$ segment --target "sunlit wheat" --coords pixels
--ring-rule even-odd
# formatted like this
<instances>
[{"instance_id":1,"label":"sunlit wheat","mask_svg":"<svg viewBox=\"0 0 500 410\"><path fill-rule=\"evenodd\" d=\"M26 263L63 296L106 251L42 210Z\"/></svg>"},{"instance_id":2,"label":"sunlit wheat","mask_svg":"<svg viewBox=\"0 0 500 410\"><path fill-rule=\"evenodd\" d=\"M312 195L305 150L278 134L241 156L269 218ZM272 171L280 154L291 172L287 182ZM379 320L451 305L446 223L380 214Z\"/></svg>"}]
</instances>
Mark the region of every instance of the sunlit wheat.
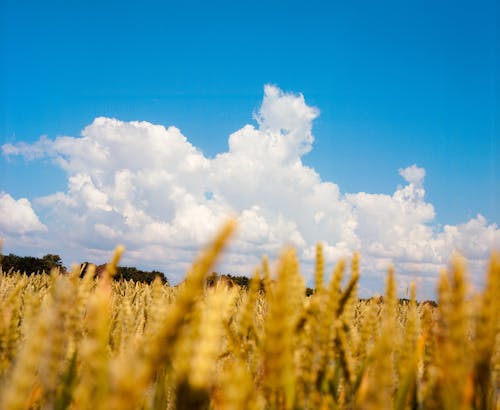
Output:
<instances>
[{"instance_id":1,"label":"sunlit wheat","mask_svg":"<svg viewBox=\"0 0 500 410\"><path fill-rule=\"evenodd\" d=\"M443 271L437 285L438 305L417 303L415 285L411 286L411 300L397 300L397 275L391 267L387 275L385 296L359 301L357 291L360 272L360 255L354 254L345 280L346 261L340 260L327 280L321 243L316 250L315 291L308 297L295 251L289 248L282 253L275 272L270 271L267 257L255 271L247 290L222 280L209 287L206 280L235 229L235 222L229 222L193 264L183 283L175 287L157 281L147 284L112 280L123 249L119 247L104 273L95 278L95 267L89 267L82 279L78 265L67 274L54 271L49 275L25 275L13 272L0 272L0 409L330 409L500 409L500 256L493 252L484 289L479 293L469 290L465 261L458 256L453 257L449 270Z\"/></svg>"}]
</instances>

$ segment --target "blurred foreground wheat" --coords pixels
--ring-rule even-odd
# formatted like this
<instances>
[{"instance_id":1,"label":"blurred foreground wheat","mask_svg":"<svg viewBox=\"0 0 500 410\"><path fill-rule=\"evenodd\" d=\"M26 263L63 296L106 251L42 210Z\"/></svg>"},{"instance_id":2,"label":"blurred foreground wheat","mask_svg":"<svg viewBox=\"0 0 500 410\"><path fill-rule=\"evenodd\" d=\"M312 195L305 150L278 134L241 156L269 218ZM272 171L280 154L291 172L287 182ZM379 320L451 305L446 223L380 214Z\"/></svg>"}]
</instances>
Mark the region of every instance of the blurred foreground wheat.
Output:
<instances>
[{"instance_id":1,"label":"blurred foreground wheat","mask_svg":"<svg viewBox=\"0 0 500 410\"><path fill-rule=\"evenodd\" d=\"M223 282L207 288L206 278L232 233L235 224L229 222L195 262L182 285L173 288L156 280L152 285L111 280L123 248L119 249L104 274L95 279L95 270L89 269L81 280L78 266L70 274L32 275L0 271L0 409L318 409L500 409L500 260L498 254L492 254L485 287L481 294L469 293L463 261L458 257L453 260L449 271L443 271L438 284L438 307L416 303L414 286L410 302L398 302L394 272L388 272L385 297L362 301L358 299L359 258L355 254L350 264L350 274L345 279L346 261L339 261L328 284L323 282L325 276L322 249L318 244L314 294L305 297L305 286L294 250L283 251L275 275L270 274L267 259L255 273L247 291Z\"/></svg>"}]
</instances>

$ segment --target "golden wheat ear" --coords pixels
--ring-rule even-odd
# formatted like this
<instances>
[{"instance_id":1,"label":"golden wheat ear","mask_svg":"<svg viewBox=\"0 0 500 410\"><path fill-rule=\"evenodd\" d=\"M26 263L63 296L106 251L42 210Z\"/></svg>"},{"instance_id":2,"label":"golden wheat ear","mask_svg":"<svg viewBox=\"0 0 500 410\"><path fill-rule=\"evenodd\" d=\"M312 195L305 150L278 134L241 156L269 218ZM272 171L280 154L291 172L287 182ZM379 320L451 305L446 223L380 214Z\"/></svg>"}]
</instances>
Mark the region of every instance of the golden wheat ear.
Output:
<instances>
[{"instance_id":1,"label":"golden wheat ear","mask_svg":"<svg viewBox=\"0 0 500 410\"><path fill-rule=\"evenodd\" d=\"M224 249L236 228L236 222L230 219L222 228L213 240L195 261L178 293L174 303L159 326L156 333L149 339L145 341L146 359L150 365L151 377L154 373L154 369L163 366L169 358L175 343L179 334L179 331L187 316L203 292L205 279Z\"/></svg>"},{"instance_id":2,"label":"golden wheat ear","mask_svg":"<svg viewBox=\"0 0 500 410\"><path fill-rule=\"evenodd\" d=\"M500 398L495 391L500 387L500 372L494 372L495 362L495 349L496 343L500 349L500 344L496 341L500 334L500 304L499 300L500 290L500 257L497 252L493 252L491 256L486 281L486 285L479 300L479 308L476 319L476 325L474 341L474 361L473 378L474 386L472 403L477 408L485 409L494 408L496 400L500 406ZM498 362L500 358L500 351L497 347L496 356ZM498 370L500 370L500 363L497 362Z\"/></svg>"},{"instance_id":3,"label":"golden wheat ear","mask_svg":"<svg viewBox=\"0 0 500 410\"><path fill-rule=\"evenodd\" d=\"M106 263L106 268L104 272L104 277L106 281L113 279L116 274L118 265L121 258L126 248L122 245L120 245L116 247L111 260L107 265Z\"/></svg>"},{"instance_id":4,"label":"golden wheat ear","mask_svg":"<svg viewBox=\"0 0 500 410\"><path fill-rule=\"evenodd\" d=\"M240 335L244 342L247 341L251 331L255 335L254 323L255 309L257 298L259 294L260 284L261 283L260 276L260 269L255 269L254 274L252 277L247 294L246 302L242 308L240 320L239 325L240 331Z\"/></svg>"},{"instance_id":5,"label":"golden wheat ear","mask_svg":"<svg viewBox=\"0 0 500 410\"><path fill-rule=\"evenodd\" d=\"M262 355L265 380L263 382L268 402L272 407L290 408L294 402L295 392L295 377L293 356L294 332L300 312L297 308L297 301L303 302L304 290L297 278L298 273L296 253L291 249L286 249L282 255L279 262L277 279L269 299L269 306L265 321L265 337Z\"/></svg>"},{"instance_id":6,"label":"golden wheat ear","mask_svg":"<svg viewBox=\"0 0 500 410\"><path fill-rule=\"evenodd\" d=\"M316 246L316 256L315 279L315 287L316 291L320 293L323 291L324 283L324 264L323 247L321 242L318 242Z\"/></svg>"},{"instance_id":7,"label":"golden wheat ear","mask_svg":"<svg viewBox=\"0 0 500 410\"><path fill-rule=\"evenodd\" d=\"M394 381L394 355L398 341L395 337L396 323L397 299L394 267L390 266L388 270L386 284L386 288L382 311L382 318L380 326L380 334L370 355L368 367L360 383L359 390L357 396L357 403L361 408L370 409L392 408L394 405L394 392L395 388Z\"/></svg>"},{"instance_id":8,"label":"golden wheat ear","mask_svg":"<svg viewBox=\"0 0 500 410\"><path fill-rule=\"evenodd\" d=\"M262 259L262 263L263 279L264 289L266 293L267 294L271 292L271 288L272 284L271 281L271 277L269 268L269 264L267 255L264 255Z\"/></svg>"},{"instance_id":9,"label":"golden wheat ear","mask_svg":"<svg viewBox=\"0 0 500 410\"><path fill-rule=\"evenodd\" d=\"M437 396L443 406L447 408L468 408L463 399L468 395L468 379L471 369L471 352L469 351L470 343L467 342L470 324L469 305L467 298L467 292L468 284L466 278L466 272L465 261L458 255L453 256L450 266L450 271L442 270L438 288L438 308L439 314L437 346L438 351L436 357L438 372L438 380L439 392Z\"/></svg>"}]
</instances>

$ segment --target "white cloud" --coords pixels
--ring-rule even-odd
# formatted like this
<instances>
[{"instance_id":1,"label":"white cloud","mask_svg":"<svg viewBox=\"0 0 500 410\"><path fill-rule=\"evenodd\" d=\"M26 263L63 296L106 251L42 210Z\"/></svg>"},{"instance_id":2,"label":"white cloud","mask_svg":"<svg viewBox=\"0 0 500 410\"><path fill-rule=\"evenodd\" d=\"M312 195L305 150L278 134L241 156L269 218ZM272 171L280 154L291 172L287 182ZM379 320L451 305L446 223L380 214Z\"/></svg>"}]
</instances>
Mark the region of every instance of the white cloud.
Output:
<instances>
[{"instance_id":1,"label":"white cloud","mask_svg":"<svg viewBox=\"0 0 500 410\"><path fill-rule=\"evenodd\" d=\"M312 122L319 114L319 110L314 107L307 106L303 96L284 93L277 87L267 84L264 88L264 98L259 112L254 116L259 124L259 129L265 133L271 141L270 145L277 149L281 149L285 157L297 157L311 150L314 139L312 133Z\"/></svg>"},{"instance_id":2,"label":"white cloud","mask_svg":"<svg viewBox=\"0 0 500 410\"><path fill-rule=\"evenodd\" d=\"M9 234L14 234L23 235L34 232L46 231L47 230L46 226L42 224L33 209L29 200L22 198L16 200L6 192L0 192L0 234L6 235Z\"/></svg>"},{"instance_id":3,"label":"white cloud","mask_svg":"<svg viewBox=\"0 0 500 410\"><path fill-rule=\"evenodd\" d=\"M426 173L425 169L419 167L414 164L414 165L408 167L404 169L399 169L399 173L407 182L416 186L422 186Z\"/></svg>"},{"instance_id":4,"label":"white cloud","mask_svg":"<svg viewBox=\"0 0 500 410\"><path fill-rule=\"evenodd\" d=\"M472 267L478 269L494 246L500 246L500 230L480 216L462 224L438 229L434 224L435 208L425 200L424 169L414 165L398 171L407 183L390 195L359 193L343 194L335 183L323 180L314 169L303 164L301 157L313 148L312 122L319 114L318 109L307 105L303 96L283 92L275 86L267 85L264 90L263 102L255 117L258 126L246 125L229 136L229 150L209 159L176 128L135 121L125 122L109 118L96 118L78 138L65 136L51 140L43 137L35 144L7 144L2 147L4 156L21 155L28 159L49 157L67 173L68 189L36 200L36 204L44 211L44 221L52 237L58 238L60 248L98 257L121 241L127 245L129 262L161 268L179 279L196 249L207 241L227 215L237 216L239 223L239 233L222 269L235 273L249 273L262 254L276 255L285 244L299 247L301 259L310 264L314 258L316 241L323 241L328 263L359 249L368 283L383 272L392 261L399 271L424 283L427 277L436 275L440 266L447 262L452 251L456 248L473 260ZM44 228L27 202L32 213L30 227ZM384 280L380 280L374 292L381 292Z\"/></svg>"},{"instance_id":5,"label":"white cloud","mask_svg":"<svg viewBox=\"0 0 500 410\"><path fill-rule=\"evenodd\" d=\"M29 144L22 142L15 145L9 143L2 145L2 153L6 156L21 155L28 160L32 160L46 156L48 152L50 152L53 144L52 141L45 136L43 136L34 144Z\"/></svg>"}]
</instances>

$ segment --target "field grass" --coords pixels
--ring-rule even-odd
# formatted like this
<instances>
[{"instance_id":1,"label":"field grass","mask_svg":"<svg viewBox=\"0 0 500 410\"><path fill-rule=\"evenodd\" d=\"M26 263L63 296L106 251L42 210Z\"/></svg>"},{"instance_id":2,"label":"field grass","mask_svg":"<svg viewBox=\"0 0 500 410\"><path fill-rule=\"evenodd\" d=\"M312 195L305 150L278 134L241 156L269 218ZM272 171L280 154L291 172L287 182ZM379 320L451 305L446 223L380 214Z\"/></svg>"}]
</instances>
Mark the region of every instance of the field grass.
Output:
<instances>
[{"instance_id":1,"label":"field grass","mask_svg":"<svg viewBox=\"0 0 500 410\"><path fill-rule=\"evenodd\" d=\"M228 223L194 263L182 284L174 288L156 280L152 285L111 280L123 249L119 248L104 274L96 279L91 268L81 280L77 266L68 274L34 275L0 272L0 409L7 409L328 409L500 409L500 257L492 255L485 288L478 295L469 292L464 263L459 257L454 258L448 271L443 271L438 284L438 306L416 303L414 286L410 302L397 301L395 273L389 269L384 297L362 301L358 300L359 258L356 253L350 261L339 260L328 283L324 283L323 251L318 244L314 294L307 298L294 249L283 251L276 272L270 273L266 258L255 273L248 290L221 281L210 287L206 286L206 279L231 236L235 224Z\"/></svg>"}]
</instances>

